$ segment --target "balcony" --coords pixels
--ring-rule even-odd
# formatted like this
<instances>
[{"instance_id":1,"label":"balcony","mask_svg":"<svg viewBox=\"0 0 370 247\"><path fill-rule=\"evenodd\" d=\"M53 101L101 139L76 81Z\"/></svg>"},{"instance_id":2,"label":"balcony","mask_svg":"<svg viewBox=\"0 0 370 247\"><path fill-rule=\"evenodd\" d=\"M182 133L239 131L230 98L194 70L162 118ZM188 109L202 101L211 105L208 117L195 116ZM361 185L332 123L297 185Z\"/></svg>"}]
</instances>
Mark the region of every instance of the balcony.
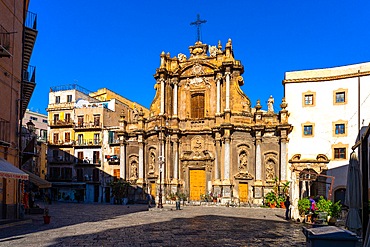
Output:
<instances>
[{"instance_id":1,"label":"balcony","mask_svg":"<svg viewBox=\"0 0 370 247\"><path fill-rule=\"evenodd\" d=\"M106 155L105 157L107 160L109 165L119 165L120 161L120 159L119 155Z\"/></svg>"},{"instance_id":2,"label":"balcony","mask_svg":"<svg viewBox=\"0 0 370 247\"><path fill-rule=\"evenodd\" d=\"M101 166L101 162L100 159L92 159L86 158L84 159L76 159L76 166L84 166L82 167L91 166L99 167Z\"/></svg>"},{"instance_id":3,"label":"balcony","mask_svg":"<svg viewBox=\"0 0 370 247\"><path fill-rule=\"evenodd\" d=\"M80 122L76 124L75 124L74 128L76 131L81 130L98 130L102 129L102 123L96 122L98 123L90 122Z\"/></svg>"},{"instance_id":4,"label":"balcony","mask_svg":"<svg viewBox=\"0 0 370 247\"><path fill-rule=\"evenodd\" d=\"M36 67L32 66L28 66L28 69L23 71L22 86L21 84L22 88L21 90L22 92L21 111L21 115L23 119L24 113L25 113L32 95L36 85L35 81Z\"/></svg>"},{"instance_id":5,"label":"balcony","mask_svg":"<svg viewBox=\"0 0 370 247\"><path fill-rule=\"evenodd\" d=\"M8 32L1 24L0 26L0 58L3 57L11 57L12 55L10 51L10 35L14 33Z\"/></svg>"},{"instance_id":6,"label":"balcony","mask_svg":"<svg viewBox=\"0 0 370 247\"><path fill-rule=\"evenodd\" d=\"M73 124L72 120L52 120L54 121L49 121L49 125L51 128L54 127L58 127L58 128L62 127L66 127L70 128L72 127L74 123Z\"/></svg>"},{"instance_id":7,"label":"balcony","mask_svg":"<svg viewBox=\"0 0 370 247\"><path fill-rule=\"evenodd\" d=\"M71 140L55 140L48 142L48 145L51 146L73 146L75 143L75 141Z\"/></svg>"},{"instance_id":8,"label":"balcony","mask_svg":"<svg viewBox=\"0 0 370 247\"><path fill-rule=\"evenodd\" d=\"M71 155L68 157L69 156L65 157L61 156L53 157L49 157L48 159L48 163L51 164L70 164L74 163L74 156Z\"/></svg>"},{"instance_id":9,"label":"balcony","mask_svg":"<svg viewBox=\"0 0 370 247\"><path fill-rule=\"evenodd\" d=\"M1 118L0 119L0 145L5 146L10 146L10 122L5 120Z\"/></svg>"},{"instance_id":10,"label":"balcony","mask_svg":"<svg viewBox=\"0 0 370 247\"><path fill-rule=\"evenodd\" d=\"M81 139L83 140L79 140L75 142L75 146L78 147L78 146L82 147L87 146L101 146L102 142L102 140L100 139Z\"/></svg>"},{"instance_id":11,"label":"balcony","mask_svg":"<svg viewBox=\"0 0 370 247\"><path fill-rule=\"evenodd\" d=\"M25 32L24 43L23 64L23 68L25 69L28 67L32 52L35 44L36 38L38 31L36 30L37 26L37 14L36 14L29 11L28 10L25 22Z\"/></svg>"}]
</instances>

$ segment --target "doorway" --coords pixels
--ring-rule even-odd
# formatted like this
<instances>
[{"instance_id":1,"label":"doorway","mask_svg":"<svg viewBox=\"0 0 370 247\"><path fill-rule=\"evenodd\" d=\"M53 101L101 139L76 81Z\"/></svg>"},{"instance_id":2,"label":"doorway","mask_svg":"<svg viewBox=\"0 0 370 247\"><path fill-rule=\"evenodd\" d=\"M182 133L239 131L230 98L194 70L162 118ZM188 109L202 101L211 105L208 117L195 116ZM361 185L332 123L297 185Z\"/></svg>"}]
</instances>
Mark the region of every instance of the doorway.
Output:
<instances>
[{"instance_id":1,"label":"doorway","mask_svg":"<svg viewBox=\"0 0 370 247\"><path fill-rule=\"evenodd\" d=\"M195 201L199 201L202 194L206 194L206 175L205 170L190 170L189 172L190 176L189 180L190 196L190 200Z\"/></svg>"}]
</instances>

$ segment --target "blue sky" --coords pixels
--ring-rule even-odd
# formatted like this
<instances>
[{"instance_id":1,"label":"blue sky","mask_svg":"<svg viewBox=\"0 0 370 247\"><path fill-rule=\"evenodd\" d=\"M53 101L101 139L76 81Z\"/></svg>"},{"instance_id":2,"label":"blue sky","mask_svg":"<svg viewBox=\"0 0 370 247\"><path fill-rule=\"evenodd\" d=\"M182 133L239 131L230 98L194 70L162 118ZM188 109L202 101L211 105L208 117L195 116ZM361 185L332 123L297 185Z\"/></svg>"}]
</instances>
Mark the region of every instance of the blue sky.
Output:
<instances>
[{"instance_id":1,"label":"blue sky","mask_svg":"<svg viewBox=\"0 0 370 247\"><path fill-rule=\"evenodd\" d=\"M253 107L259 98L264 109L267 109L266 102L270 95L274 96L276 105L280 104L283 93L282 81L286 71L313 69L340 66L370 61L370 1L366 0L345 1L341 0L315 0L305 1L289 0L271 1L263 0L253 1L247 0L227 1L185 0L181 1L147 0L137 1L115 0L104 1L92 0L76 0L51 1L31 0L29 11L38 14L38 35L30 64L37 67L36 88L29 105L30 110L46 113L49 87L68 84L77 84L92 91L106 87L131 100L139 103L149 108L155 94L153 74L159 66L161 51L169 52L172 58L181 52L189 56L188 47L196 42L196 27L189 24L196 20L197 13L208 22L202 26L202 42L211 45L216 45L219 39L224 47L229 37L232 39L235 58L242 61L245 71L243 76L245 83L242 89L251 100Z\"/></svg>"}]
</instances>

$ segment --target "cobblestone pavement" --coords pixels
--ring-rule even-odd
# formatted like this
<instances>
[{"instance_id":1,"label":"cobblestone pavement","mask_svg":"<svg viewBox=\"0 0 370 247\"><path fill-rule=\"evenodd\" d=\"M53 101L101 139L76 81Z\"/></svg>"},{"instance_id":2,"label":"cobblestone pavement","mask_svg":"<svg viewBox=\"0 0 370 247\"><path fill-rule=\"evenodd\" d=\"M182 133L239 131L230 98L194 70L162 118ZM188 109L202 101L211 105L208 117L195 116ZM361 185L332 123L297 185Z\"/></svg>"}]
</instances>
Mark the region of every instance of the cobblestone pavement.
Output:
<instances>
[{"instance_id":1,"label":"cobblestone pavement","mask_svg":"<svg viewBox=\"0 0 370 247\"><path fill-rule=\"evenodd\" d=\"M285 211L281 209L253 208L231 208L219 206L186 206L176 211L174 206L166 205L164 209L148 210L147 205L112 205L90 204L66 204L59 203L50 205L51 224L43 224L42 215L30 215L32 220L20 225L0 228L0 246L125 246L270 246L305 246L306 242L302 229L302 224L285 221L283 217Z\"/></svg>"}]
</instances>

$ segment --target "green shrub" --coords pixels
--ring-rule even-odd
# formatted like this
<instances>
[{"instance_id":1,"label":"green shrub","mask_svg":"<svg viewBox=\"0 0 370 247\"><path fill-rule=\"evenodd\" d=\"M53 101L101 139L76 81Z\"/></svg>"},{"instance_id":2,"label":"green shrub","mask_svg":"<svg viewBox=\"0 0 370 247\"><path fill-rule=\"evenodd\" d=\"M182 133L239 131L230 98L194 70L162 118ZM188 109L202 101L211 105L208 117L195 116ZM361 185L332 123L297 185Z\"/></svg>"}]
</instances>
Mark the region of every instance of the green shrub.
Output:
<instances>
[{"instance_id":1,"label":"green shrub","mask_svg":"<svg viewBox=\"0 0 370 247\"><path fill-rule=\"evenodd\" d=\"M298 201L298 206L299 214L302 215L309 213L311 204L310 200L307 198L303 198Z\"/></svg>"}]
</instances>

